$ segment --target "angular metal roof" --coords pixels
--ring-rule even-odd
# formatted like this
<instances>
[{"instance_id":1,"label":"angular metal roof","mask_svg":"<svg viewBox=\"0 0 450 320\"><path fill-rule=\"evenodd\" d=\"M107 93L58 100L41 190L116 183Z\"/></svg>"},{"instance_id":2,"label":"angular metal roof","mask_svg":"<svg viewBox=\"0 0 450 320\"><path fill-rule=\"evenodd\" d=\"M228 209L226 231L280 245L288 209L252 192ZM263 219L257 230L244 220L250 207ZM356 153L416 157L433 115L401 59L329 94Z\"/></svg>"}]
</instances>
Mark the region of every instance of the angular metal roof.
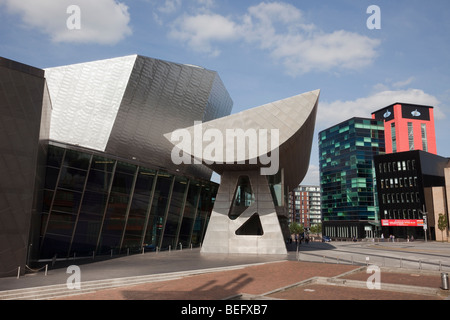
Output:
<instances>
[{"instance_id":1,"label":"angular metal roof","mask_svg":"<svg viewBox=\"0 0 450 320\"><path fill-rule=\"evenodd\" d=\"M316 90L274 102L221 118L182 129L191 139L190 143L177 143L172 141L172 132L165 134L166 138L174 144L179 151L190 155L199 162L201 162L220 174L227 170L247 170L268 167L259 160L268 152L279 154L279 167L284 169L285 184L293 188L297 186L302 181L308 170L316 117L318 105L320 90ZM222 149L212 153L204 153L214 140L210 136L215 134L223 137ZM251 133L267 131L267 139L259 139L256 145L247 142L252 139ZM230 138L230 133L239 134L246 136L245 150L240 150L237 139ZM276 129L280 138L273 144L271 137ZM266 147L261 147L260 142L266 142ZM239 133L236 129L240 129Z\"/></svg>"},{"instance_id":2,"label":"angular metal roof","mask_svg":"<svg viewBox=\"0 0 450 320\"><path fill-rule=\"evenodd\" d=\"M170 153L173 146L163 137L163 133L193 124L196 120L207 121L230 114L233 103L217 72L198 67L135 55L46 69L45 73L53 108L50 139L100 151L148 164L156 165L167 170L176 170L170 159ZM197 167L176 168L182 172L208 179L211 174L210 169Z\"/></svg>"}]
</instances>

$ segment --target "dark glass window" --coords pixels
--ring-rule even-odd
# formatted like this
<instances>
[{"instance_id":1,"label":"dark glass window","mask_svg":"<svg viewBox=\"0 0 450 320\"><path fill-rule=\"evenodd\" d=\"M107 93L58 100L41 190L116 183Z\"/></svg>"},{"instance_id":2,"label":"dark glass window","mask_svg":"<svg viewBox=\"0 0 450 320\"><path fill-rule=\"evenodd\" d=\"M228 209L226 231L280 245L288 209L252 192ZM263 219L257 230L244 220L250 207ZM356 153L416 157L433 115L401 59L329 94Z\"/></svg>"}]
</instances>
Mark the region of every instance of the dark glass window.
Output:
<instances>
[{"instance_id":1,"label":"dark glass window","mask_svg":"<svg viewBox=\"0 0 450 320\"><path fill-rule=\"evenodd\" d=\"M120 172L124 173L133 174L136 172L136 166L134 165L123 162L118 161L117 164L116 168L116 172Z\"/></svg>"},{"instance_id":2,"label":"dark glass window","mask_svg":"<svg viewBox=\"0 0 450 320\"><path fill-rule=\"evenodd\" d=\"M143 235L146 218L149 210L150 201L150 197L134 193L133 199L131 204L127 222L124 240L123 247L131 248L136 251L139 250L142 243L142 239Z\"/></svg>"},{"instance_id":3,"label":"dark glass window","mask_svg":"<svg viewBox=\"0 0 450 320\"><path fill-rule=\"evenodd\" d=\"M112 249L117 250L120 246L122 235L125 225L125 219L127 207L128 206L129 196L121 194L115 193L111 193L108 204L104 220L103 225L100 248L101 252L106 253Z\"/></svg>"},{"instance_id":4,"label":"dark glass window","mask_svg":"<svg viewBox=\"0 0 450 320\"><path fill-rule=\"evenodd\" d=\"M179 244L175 243L176 239L177 230L183 208L183 202L185 193L187 186L187 180L183 178L177 177L175 181L173 189L170 203L167 217L165 225L164 237L162 247L170 246L175 247Z\"/></svg>"},{"instance_id":5,"label":"dark glass window","mask_svg":"<svg viewBox=\"0 0 450 320\"><path fill-rule=\"evenodd\" d=\"M104 171L97 170L91 169L89 173L88 179L86 187L86 190L89 190L101 192L108 192L110 184L111 183L112 173L111 173Z\"/></svg>"},{"instance_id":6,"label":"dark glass window","mask_svg":"<svg viewBox=\"0 0 450 320\"><path fill-rule=\"evenodd\" d=\"M157 179L154 197L153 199L151 212L146 234L145 241L146 244L152 244L156 246L159 246L160 237L162 233L165 212L168 204L168 198L172 181L172 176L167 174L162 173L157 175Z\"/></svg>"},{"instance_id":7,"label":"dark glass window","mask_svg":"<svg viewBox=\"0 0 450 320\"><path fill-rule=\"evenodd\" d=\"M105 193L94 192L90 191L86 191L83 198L83 202L82 204L81 211L85 212L99 215L103 216L107 200L107 194Z\"/></svg>"},{"instance_id":8,"label":"dark glass window","mask_svg":"<svg viewBox=\"0 0 450 320\"><path fill-rule=\"evenodd\" d=\"M52 209L52 211L57 211L75 214L77 214L80 203L81 197L81 193L72 191L61 190L57 190L56 193Z\"/></svg>"},{"instance_id":9,"label":"dark glass window","mask_svg":"<svg viewBox=\"0 0 450 320\"><path fill-rule=\"evenodd\" d=\"M179 239L183 246L186 247L190 245L190 240L191 232L197 211L197 206L199 197L200 187L200 183L195 181L191 181L189 188L185 206L184 211L183 218L180 230Z\"/></svg>"},{"instance_id":10,"label":"dark glass window","mask_svg":"<svg viewBox=\"0 0 450 320\"><path fill-rule=\"evenodd\" d=\"M43 207L43 212L49 213L48 212L50 211L50 207L53 199L53 196L54 192L49 190L44 190Z\"/></svg>"},{"instance_id":11,"label":"dark glass window","mask_svg":"<svg viewBox=\"0 0 450 320\"><path fill-rule=\"evenodd\" d=\"M45 258L49 259L55 256L60 257L67 257L68 252L70 244L71 238L70 236L59 235L55 234L46 234L45 238L41 252L40 258L45 259Z\"/></svg>"},{"instance_id":12,"label":"dark glass window","mask_svg":"<svg viewBox=\"0 0 450 320\"><path fill-rule=\"evenodd\" d=\"M74 225L75 225L76 215L57 212L52 212L49 218L47 229L47 234L52 233L50 234L55 234L67 236L72 236Z\"/></svg>"},{"instance_id":13,"label":"dark glass window","mask_svg":"<svg viewBox=\"0 0 450 320\"><path fill-rule=\"evenodd\" d=\"M137 194L135 193L142 195L150 196L152 189L153 183L155 176L155 172L153 171L144 170L140 170L137 179L134 193Z\"/></svg>"},{"instance_id":14,"label":"dark glass window","mask_svg":"<svg viewBox=\"0 0 450 320\"><path fill-rule=\"evenodd\" d=\"M82 169L87 170L89 167L91 156L91 155L76 151L72 150L66 150L66 153L64 159L64 165L69 167L78 168Z\"/></svg>"},{"instance_id":15,"label":"dark glass window","mask_svg":"<svg viewBox=\"0 0 450 320\"><path fill-rule=\"evenodd\" d=\"M45 188L48 189L54 190L56 187L58 177L59 173L59 169L51 167L47 167L46 170L45 184Z\"/></svg>"},{"instance_id":16,"label":"dark glass window","mask_svg":"<svg viewBox=\"0 0 450 320\"><path fill-rule=\"evenodd\" d=\"M59 168L61 166L64 153L64 149L60 148L55 146L49 145L48 150L47 161L47 165L50 166Z\"/></svg>"},{"instance_id":17,"label":"dark glass window","mask_svg":"<svg viewBox=\"0 0 450 320\"><path fill-rule=\"evenodd\" d=\"M91 168L99 170L108 172L112 172L115 164L115 161L110 159L98 156L93 156L91 167Z\"/></svg>"},{"instance_id":18,"label":"dark glass window","mask_svg":"<svg viewBox=\"0 0 450 320\"><path fill-rule=\"evenodd\" d=\"M127 174L116 172L113 182L112 187L112 191L115 192L119 193L128 194L130 193L133 185L134 177L134 176Z\"/></svg>"},{"instance_id":19,"label":"dark glass window","mask_svg":"<svg viewBox=\"0 0 450 320\"><path fill-rule=\"evenodd\" d=\"M67 167L63 166L61 169L61 172L59 182L59 188L61 188L78 191L83 191L84 186L86 178L87 172L83 170L72 168Z\"/></svg>"}]
</instances>

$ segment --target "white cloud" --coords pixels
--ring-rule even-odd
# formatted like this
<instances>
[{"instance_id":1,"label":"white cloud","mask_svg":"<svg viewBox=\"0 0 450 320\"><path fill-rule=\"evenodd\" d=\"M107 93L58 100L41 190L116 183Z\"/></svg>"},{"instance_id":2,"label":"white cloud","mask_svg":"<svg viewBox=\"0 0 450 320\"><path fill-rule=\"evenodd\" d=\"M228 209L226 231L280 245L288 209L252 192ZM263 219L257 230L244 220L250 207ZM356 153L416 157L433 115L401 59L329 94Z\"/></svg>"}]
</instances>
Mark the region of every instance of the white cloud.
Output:
<instances>
[{"instance_id":1,"label":"white cloud","mask_svg":"<svg viewBox=\"0 0 450 320\"><path fill-rule=\"evenodd\" d=\"M411 77L403 81L400 81L393 83L393 87L397 88L401 88L409 85L416 79L413 77Z\"/></svg>"},{"instance_id":2,"label":"white cloud","mask_svg":"<svg viewBox=\"0 0 450 320\"><path fill-rule=\"evenodd\" d=\"M320 183L320 175L319 166L314 165L310 164L308 170L308 171L304 179L302 180L301 185L319 185Z\"/></svg>"},{"instance_id":3,"label":"white cloud","mask_svg":"<svg viewBox=\"0 0 450 320\"><path fill-rule=\"evenodd\" d=\"M189 46L197 51L207 53L214 55L218 55L219 51L212 46L212 42L231 40L236 36L237 29L234 22L220 15L214 14L200 14L195 16L183 16L174 22L174 26L169 35L174 38L187 42Z\"/></svg>"},{"instance_id":4,"label":"white cloud","mask_svg":"<svg viewBox=\"0 0 450 320\"><path fill-rule=\"evenodd\" d=\"M334 68L345 69L357 69L371 64L377 56L376 48L380 45L380 40L374 39L352 32L341 30L330 33L323 32L315 24L308 24L304 20L302 11L292 5L281 2L268 3L264 2L248 8L247 13L239 17L226 17L218 14L208 13L182 16L173 24L169 35L174 39L182 41L194 50L210 54L219 52L217 44L240 40L245 43L255 45L261 49L267 51L275 61L282 63L289 74L296 76L312 70L327 71Z\"/></svg>"},{"instance_id":5,"label":"white cloud","mask_svg":"<svg viewBox=\"0 0 450 320\"><path fill-rule=\"evenodd\" d=\"M371 118L371 113L382 108L397 102L417 104L427 105L435 107L434 111L435 119L440 120L445 118L445 116L439 108L440 102L437 98L418 89L408 89L406 90L389 90L375 93L369 96L350 101L335 101L330 103L326 102L320 102L318 112L317 122L321 130L343 121L347 120L353 117L358 117Z\"/></svg>"},{"instance_id":6,"label":"white cloud","mask_svg":"<svg viewBox=\"0 0 450 320\"><path fill-rule=\"evenodd\" d=\"M19 1L9 0L0 0L0 4L5 6L9 13L20 15L24 26L30 28L35 29L45 34L49 35L53 42L115 44L132 33L129 23L130 19L127 6L120 2L113 0L97 0L93 1L89 0L42 0L38 1L34 0L23 0ZM77 5L80 9L80 30L70 30L67 26L67 21L71 16L66 9L72 5Z\"/></svg>"},{"instance_id":7,"label":"white cloud","mask_svg":"<svg viewBox=\"0 0 450 320\"><path fill-rule=\"evenodd\" d=\"M166 0L163 5L158 8L158 12L159 11L166 14L172 13L176 11L181 7L182 1L180 0Z\"/></svg>"}]
</instances>

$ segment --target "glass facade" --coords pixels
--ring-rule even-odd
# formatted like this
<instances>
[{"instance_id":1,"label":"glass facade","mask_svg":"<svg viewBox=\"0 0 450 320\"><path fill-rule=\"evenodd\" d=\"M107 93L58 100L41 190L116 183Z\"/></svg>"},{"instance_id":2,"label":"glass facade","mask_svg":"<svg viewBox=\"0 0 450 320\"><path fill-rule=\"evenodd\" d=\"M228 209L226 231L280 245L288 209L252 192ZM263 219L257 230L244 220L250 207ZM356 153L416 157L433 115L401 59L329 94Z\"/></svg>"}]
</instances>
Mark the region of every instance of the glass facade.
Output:
<instances>
[{"instance_id":1,"label":"glass facade","mask_svg":"<svg viewBox=\"0 0 450 320\"><path fill-rule=\"evenodd\" d=\"M208 219L212 209L217 191L218 185L211 182L193 180L186 177L173 175L163 171L146 168L105 156L82 151L73 150L66 147L49 144L44 195L44 204L41 216L40 243L40 259L55 257L86 256L94 254L126 253L141 252L143 247L165 249L191 245L200 246Z\"/></svg>"},{"instance_id":2,"label":"glass facade","mask_svg":"<svg viewBox=\"0 0 450 320\"><path fill-rule=\"evenodd\" d=\"M371 221L378 220L376 206L376 188L374 180L373 161L373 156L385 153L384 126L383 121L359 118L354 118L327 129L319 133L319 156L321 191L321 208L324 225L328 222L335 221L341 222L352 221ZM352 235L351 229L346 230L341 235Z\"/></svg>"}]
</instances>

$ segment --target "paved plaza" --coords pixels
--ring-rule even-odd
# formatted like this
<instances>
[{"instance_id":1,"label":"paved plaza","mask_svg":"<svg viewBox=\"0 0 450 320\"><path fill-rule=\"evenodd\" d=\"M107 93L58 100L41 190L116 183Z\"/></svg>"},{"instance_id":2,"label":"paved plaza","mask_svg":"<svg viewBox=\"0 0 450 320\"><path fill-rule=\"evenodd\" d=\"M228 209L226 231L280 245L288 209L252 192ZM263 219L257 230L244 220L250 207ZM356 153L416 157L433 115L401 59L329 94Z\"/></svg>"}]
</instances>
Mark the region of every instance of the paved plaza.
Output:
<instances>
[{"instance_id":1,"label":"paved plaza","mask_svg":"<svg viewBox=\"0 0 450 320\"><path fill-rule=\"evenodd\" d=\"M450 271L450 244L435 242L368 242L335 242L327 243L317 242L303 243L297 247L294 243L290 245L288 255L277 256L265 255L231 255L201 254L199 249L141 254L79 265L80 271L81 289L67 290L67 281L71 274L67 273L67 265L77 265L77 260L58 263L60 268L49 268L47 276L41 271L34 274L0 279L0 299L114 300L273 300L277 299L290 300L445 300L449 294L447 290L441 290L441 273ZM368 283L373 273L366 270L371 266L378 266L381 288L369 288Z\"/></svg>"}]
</instances>

